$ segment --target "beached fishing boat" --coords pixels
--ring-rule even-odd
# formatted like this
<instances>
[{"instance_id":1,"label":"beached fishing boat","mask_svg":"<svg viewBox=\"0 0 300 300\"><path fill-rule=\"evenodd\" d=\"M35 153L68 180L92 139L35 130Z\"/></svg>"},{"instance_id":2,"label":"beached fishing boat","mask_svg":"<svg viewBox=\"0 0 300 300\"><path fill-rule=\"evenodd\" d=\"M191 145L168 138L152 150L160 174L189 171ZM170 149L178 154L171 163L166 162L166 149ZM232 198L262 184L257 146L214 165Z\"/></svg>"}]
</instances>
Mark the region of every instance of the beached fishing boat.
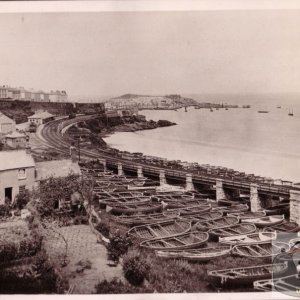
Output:
<instances>
[{"instance_id":1,"label":"beached fishing boat","mask_svg":"<svg viewBox=\"0 0 300 300\"><path fill-rule=\"evenodd\" d=\"M110 198L103 199L99 199L99 203L101 208L105 208L107 205L113 207L113 206L117 206L121 204L131 205L132 204L150 203L150 198L148 197L129 197L127 198L118 198L114 199Z\"/></svg>"},{"instance_id":2,"label":"beached fishing boat","mask_svg":"<svg viewBox=\"0 0 300 300\"><path fill-rule=\"evenodd\" d=\"M172 221L167 221L149 224L142 225L140 226L136 226L132 228L128 231L128 235L134 238L146 240L150 239L168 237L177 235L188 232L191 228L191 223L186 221L180 220L170 220Z\"/></svg>"},{"instance_id":3,"label":"beached fishing boat","mask_svg":"<svg viewBox=\"0 0 300 300\"><path fill-rule=\"evenodd\" d=\"M209 221L216 220L222 218L223 214L221 211L212 211L208 212L200 214L187 216L181 216L180 218L187 221L191 222L192 224L196 223L200 221Z\"/></svg>"},{"instance_id":4,"label":"beached fishing boat","mask_svg":"<svg viewBox=\"0 0 300 300\"><path fill-rule=\"evenodd\" d=\"M296 232L300 231L300 226L295 222L290 222L286 220L285 219L282 223L268 227L264 228L264 231L268 231L285 232Z\"/></svg>"},{"instance_id":5,"label":"beached fishing boat","mask_svg":"<svg viewBox=\"0 0 300 300\"><path fill-rule=\"evenodd\" d=\"M168 211L178 211L180 214L180 216L187 216L201 214L207 212L211 210L211 205L209 204L207 205L203 205L189 206L180 208L172 209L168 209Z\"/></svg>"},{"instance_id":6,"label":"beached fishing boat","mask_svg":"<svg viewBox=\"0 0 300 300\"><path fill-rule=\"evenodd\" d=\"M266 216L266 212L264 211L260 211L256 212L246 211L248 212L232 213L227 213L227 216L233 216L237 217L241 220L243 220L255 218L262 217Z\"/></svg>"},{"instance_id":7,"label":"beached fishing boat","mask_svg":"<svg viewBox=\"0 0 300 300\"><path fill-rule=\"evenodd\" d=\"M163 209L163 205L161 203L157 203L147 202L145 203L125 204L119 204L112 206L107 205L106 207L106 211L112 214L125 214L152 213L160 211Z\"/></svg>"},{"instance_id":8,"label":"beached fishing boat","mask_svg":"<svg viewBox=\"0 0 300 300\"><path fill-rule=\"evenodd\" d=\"M180 201L166 201L168 202L163 201L160 203L164 203L166 204L168 209L184 208L188 206L200 206L207 205L207 201L206 200L202 200L188 199L190 200Z\"/></svg>"},{"instance_id":9,"label":"beached fishing boat","mask_svg":"<svg viewBox=\"0 0 300 300\"><path fill-rule=\"evenodd\" d=\"M219 238L219 242L223 244L233 245L246 244L255 244L259 243L270 242L276 239L277 235L273 232L256 232L258 233L245 234L241 235L237 235Z\"/></svg>"},{"instance_id":10,"label":"beached fishing boat","mask_svg":"<svg viewBox=\"0 0 300 300\"><path fill-rule=\"evenodd\" d=\"M219 237L217 238L223 237L237 235L248 234L252 233L256 231L256 226L253 224L238 224L222 228L211 229L207 232L213 237Z\"/></svg>"},{"instance_id":11,"label":"beached fishing boat","mask_svg":"<svg viewBox=\"0 0 300 300\"><path fill-rule=\"evenodd\" d=\"M263 291L267 292L271 291L275 288L274 283L272 279L268 279L264 280L258 280L253 282L253 285L254 289L261 291Z\"/></svg>"},{"instance_id":12,"label":"beached fishing boat","mask_svg":"<svg viewBox=\"0 0 300 300\"><path fill-rule=\"evenodd\" d=\"M281 263L279 264L275 264L261 265L246 267L227 269L208 271L208 278L213 284L218 285L234 284L238 286L241 285L252 285L254 281L272 278L272 276L274 273L278 275L283 274L287 269L287 263Z\"/></svg>"},{"instance_id":13,"label":"beached fishing boat","mask_svg":"<svg viewBox=\"0 0 300 300\"><path fill-rule=\"evenodd\" d=\"M150 214L141 214L129 216L119 216L114 218L114 220L118 223L130 226L135 226L160 222L166 221L173 220L179 217L179 213L177 212L168 212L166 211L162 213Z\"/></svg>"},{"instance_id":14,"label":"beached fishing boat","mask_svg":"<svg viewBox=\"0 0 300 300\"><path fill-rule=\"evenodd\" d=\"M194 230L205 231L206 231L210 229L222 228L238 224L239 223L239 219L236 217L232 217L226 216L219 219L207 221L200 221L196 223L193 227Z\"/></svg>"},{"instance_id":15,"label":"beached fishing boat","mask_svg":"<svg viewBox=\"0 0 300 300\"><path fill-rule=\"evenodd\" d=\"M266 258L274 256L283 252L284 251L288 251L289 249L289 245L285 243L281 242L265 242L267 243L262 243L247 245L238 245L233 248L233 253L240 256L244 257L255 258Z\"/></svg>"},{"instance_id":16,"label":"beached fishing boat","mask_svg":"<svg viewBox=\"0 0 300 300\"><path fill-rule=\"evenodd\" d=\"M156 251L156 256L164 258L175 259L182 259L190 261L199 262L204 262L217 258L225 256L230 254L232 247L224 245L223 246L209 247L202 248L189 250L164 250Z\"/></svg>"},{"instance_id":17,"label":"beached fishing boat","mask_svg":"<svg viewBox=\"0 0 300 300\"><path fill-rule=\"evenodd\" d=\"M207 242L208 238L208 233L204 232L190 232L182 234L179 235L161 238L151 239L153 240L147 240L140 243L140 246L154 250L174 250L191 249L200 247L202 245Z\"/></svg>"},{"instance_id":18,"label":"beached fishing boat","mask_svg":"<svg viewBox=\"0 0 300 300\"><path fill-rule=\"evenodd\" d=\"M242 223L249 223L254 224L259 228L276 225L282 223L284 220L284 215L275 215L273 216L267 216L256 218L252 218L241 220Z\"/></svg>"},{"instance_id":19,"label":"beached fishing boat","mask_svg":"<svg viewBox=\"0 0 300 300\"><path fill-rule=\"evenodd\" d=\"M236 213L245 212L249 210L249 206L246 204L236 204L238 205L226 206L218 206L213 208L214 211L218 211L216 210L222 211L224 215L228 213Z\"/></svg>"}]
</instances>

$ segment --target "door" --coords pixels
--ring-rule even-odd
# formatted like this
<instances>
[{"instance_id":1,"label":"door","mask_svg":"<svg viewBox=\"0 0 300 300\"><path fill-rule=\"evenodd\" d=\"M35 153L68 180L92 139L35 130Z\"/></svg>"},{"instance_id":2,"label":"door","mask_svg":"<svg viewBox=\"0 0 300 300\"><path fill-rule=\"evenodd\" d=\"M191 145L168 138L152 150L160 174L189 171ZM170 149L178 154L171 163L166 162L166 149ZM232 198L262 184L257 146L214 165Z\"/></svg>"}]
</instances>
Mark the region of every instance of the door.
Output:
<instances>
[{"instance_id":1,"label":"door","mask_svg":"<svg viewBox=\"0 0 300 300\"><path fill-rule=\"evenodd\" d=\"M9 188L5 188L5 202L6 204L10 204L12 201L12 187L7 187Z\"/></svg>"}]
</instances>

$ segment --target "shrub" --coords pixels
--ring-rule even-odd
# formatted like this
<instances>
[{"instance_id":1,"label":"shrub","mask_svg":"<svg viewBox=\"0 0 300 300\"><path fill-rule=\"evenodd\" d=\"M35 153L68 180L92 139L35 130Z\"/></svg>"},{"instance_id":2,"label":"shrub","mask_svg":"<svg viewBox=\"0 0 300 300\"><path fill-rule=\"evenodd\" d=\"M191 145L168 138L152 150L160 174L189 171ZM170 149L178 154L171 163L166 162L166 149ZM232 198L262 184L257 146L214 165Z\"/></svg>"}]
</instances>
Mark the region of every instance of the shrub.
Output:
<instances>
[{"instance_id":1,"label":"shrub","mask_svg":"<svg viewBox=\"0 0 300 300\"><path fill-rule=\"evenodd\" d=\"M132 243L129 237L124 236L123 237L117 229L113 234L110 239L110 243L109 243L107 248L108 250L108 258L114 261L118 262L120 257L121 256L127 253L129 246L133 244Z\"/></svg>"},{"instance_id":2,"label":"shrub","mask_svg":"<svg viewBox=\"0 0 300 300\"><path fill-rule=\"evenodd\" d=\"M143 293L153 293L153 290L149 288L143 287L137 287L126 284L116 278L114 278L110 281L104 280L98 283L95 288L96 288L96 293L99 294L116 294Z\"/></svg>"},{"instance_id":3,"label":"shrub","mask_svg":"<svg viewBox=\"0 0 300 300\"><path fill-rule=\"evenodd\" d=\"M37 255L31 263L22 265L18 265L10 267L3 268L0 273L0 294L29 294L52 293L56 293L58 286L58 279L54 269L49 262L47 255L43 251Z\"/></svg>"},{"instance_id":4,"label":"shrub","mask_svg":"<svg viewBox=\"0 0 300 300\"><path fill-rule=\"evenodd\" d=\"M1 244L0 247L0 263L2 263L21 258L35 255L41 248L42 242L42 236L37 233L37 232L33 230L30 238L25 238L18 242L19 243L13 242L6 242L5 244Z\"/></svg>"},{"instance_id":5,"label":"shrub","mask_svg":"<svg viewBox=\"0 0 300 300\"><path fill-rule=\"evenodd\" d=\"M123 265L123 269L124 275L128 282L136 286L141 285L144 281L144 280L148 275L149 269L150 271L150 266L147 261L142 259L140 253L136 251L132 251L134 252L128 253L125 257L124 255Z\"/></svg>"},{"instance_id":6,"label":"shrub","mask_svg":"<svg viewBox=\"0 0 300 300\"><path fill-rule=\"evenodd\" d=\"M110 229L108 224L101 222L99 223L95 226L95 229L99 232L104 236L107 238L109 238Z\"/></svg>"},{"instance_id":7,"label":"shrub","mask_svg":"<svg viewBox=\"0 0 300 300\"><path fill-rule=\"evenodd\" d=\"M76 216L73 221L74 225L87 224L88 224L88 217L86 216Z\"/></svg>"},{"instance_id":8,"label":"shrub","mask_svg":"<svg viewBox=\"0 0 300 300\"><path fill-rule=\"evenodd\" d=\"M15 207L20 210L23 209L30 200L30 192L27 190L23 191L25 192L19 193L16 197L16 201L15 199L14 207Z\"/></svg>"},{"instance_id":9,"label":"shrub","mask_svg":"<svg viewBox=\"0 0 300 300\"><path fill-rule=\"evenodd\" d=\"M5 204L1 204L0 207L0 217L5 217L10 215L10 210L9 205Z\"/></svg>"}]
</instances>

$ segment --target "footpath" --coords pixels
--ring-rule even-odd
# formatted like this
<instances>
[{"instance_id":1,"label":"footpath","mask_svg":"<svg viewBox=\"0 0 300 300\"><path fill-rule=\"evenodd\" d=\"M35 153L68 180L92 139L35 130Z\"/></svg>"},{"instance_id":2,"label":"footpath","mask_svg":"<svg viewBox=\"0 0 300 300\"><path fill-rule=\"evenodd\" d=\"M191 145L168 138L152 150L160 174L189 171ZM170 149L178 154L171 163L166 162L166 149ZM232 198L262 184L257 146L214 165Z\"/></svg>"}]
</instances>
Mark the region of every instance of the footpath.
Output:
<instances>
[{"instance_id":1,"label":"footpath","mask_svg":"<svg viewBox=\"0 0 300 300\"><path fill-rule=\"evenodd\" d=\"M88 225L73 225L71 226L61 227L56 230L64 237L67 243L67 255L66 257L67 265L61 268L62 275L69 280L69 285L73 287L72 294L90 294L95 293L95 286L98 282L106 279L109 281L115 277L122 279L123 278L121 266L112 267L108 266L107 253L105 246L97 242L97 238ZM64 260L64 256L66 252L66 244L62 237L50 229L45 242L46 249L52 260L59 265Z\"/></svg>"}]
</instances>

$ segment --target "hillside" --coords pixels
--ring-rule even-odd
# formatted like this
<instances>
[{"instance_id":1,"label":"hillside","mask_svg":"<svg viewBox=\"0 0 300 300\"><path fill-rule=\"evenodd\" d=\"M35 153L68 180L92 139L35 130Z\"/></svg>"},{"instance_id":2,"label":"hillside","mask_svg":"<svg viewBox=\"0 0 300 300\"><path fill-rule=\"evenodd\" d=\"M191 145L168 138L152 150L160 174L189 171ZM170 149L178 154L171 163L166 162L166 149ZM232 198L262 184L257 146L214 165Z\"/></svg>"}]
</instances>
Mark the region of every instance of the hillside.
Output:
<instances>
[{"instance_id":1,"label":"hillside","mask_svg":"<svg viewBox=\"0 0 300 300\"><path fill-rule=\"evenodd\" d=\"M180 95L169 95L159 96L128 94L123 95L109 100L105 104L107 108L124 108L137 107L140 109L152 109L156 108L165 109L173 109L186 106L196 105L200 104L198 102L190 98L181 97Z\"/></svg>"}]
</instances>

